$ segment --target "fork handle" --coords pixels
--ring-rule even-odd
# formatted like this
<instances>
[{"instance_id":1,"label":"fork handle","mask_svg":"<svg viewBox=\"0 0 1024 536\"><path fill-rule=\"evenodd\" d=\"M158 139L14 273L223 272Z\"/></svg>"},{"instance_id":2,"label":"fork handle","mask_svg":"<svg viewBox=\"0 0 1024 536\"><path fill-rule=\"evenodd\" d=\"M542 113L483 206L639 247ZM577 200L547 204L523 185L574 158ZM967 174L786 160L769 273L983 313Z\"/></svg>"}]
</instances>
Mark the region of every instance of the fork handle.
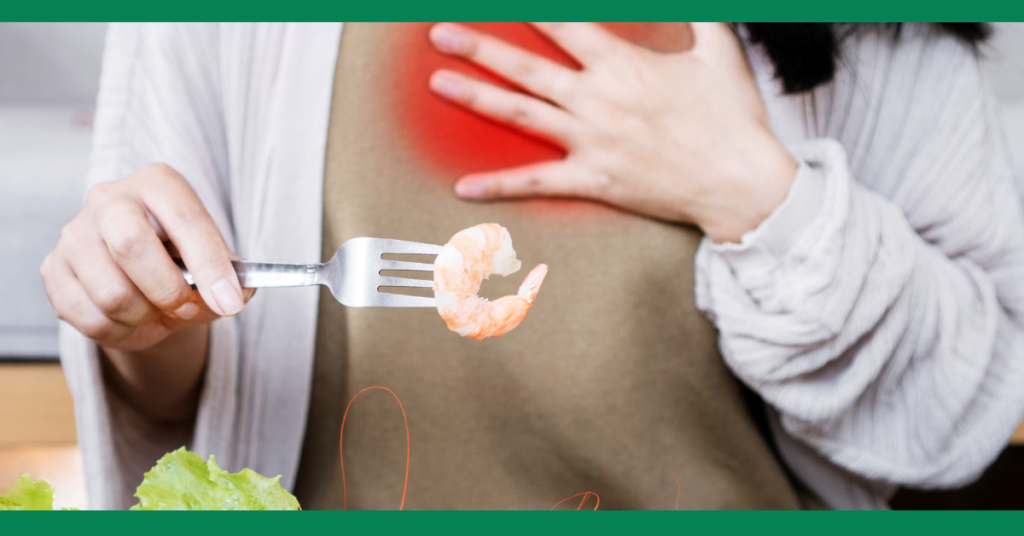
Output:
<instances>
[{"instance_id":1,"label":"fork handle","mask_svg":"<svg viewBox=\"0 0 1024 536\"><path fill-rule=\"evenodd\" d=\"M231 261L242 288L293 287L317 285L317 276L318 264L295 264L240 261ZM195 281L181 259L174 259L187 283L194 286Z\"/></svg>"}]
</instances>

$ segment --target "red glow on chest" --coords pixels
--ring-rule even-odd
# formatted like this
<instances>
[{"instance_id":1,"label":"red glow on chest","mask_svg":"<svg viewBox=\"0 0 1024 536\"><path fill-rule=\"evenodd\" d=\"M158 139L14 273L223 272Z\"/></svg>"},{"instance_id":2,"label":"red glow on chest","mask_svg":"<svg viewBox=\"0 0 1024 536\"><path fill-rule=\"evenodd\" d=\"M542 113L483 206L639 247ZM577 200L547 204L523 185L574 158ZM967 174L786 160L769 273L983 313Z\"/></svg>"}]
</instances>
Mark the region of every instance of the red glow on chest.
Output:
<instances>
[{"instance_id":1,"label":"red glow on chest","mask_svg":"<svg viewBox=\"0 0 1024 536\"><path fill-rule=\"evenodd\" d=\"M566 155L562 148L476 114L434 95L427 85L432 72L442 68L452 70L508 88L514 87L491 73L468 62L441 54L432 47L427 35L432 23L408 23L394 27L403 34L398 36L393 81L388 82L389 96L401 132L424 162L453 183L461 176L472 172L491 171L562 158ZM665 52L682 50L689 47L690 37L688 25L683 23L606 23L605 27L621 37L651 49ZM465 25L493 35L522 48L573 68L579 68L578 63L527 23L469 23Z\"/></svg>"},{"instance_id":2,"label":"red glow on chest","mask_svg":"<svg viewBox=\"0 0 1024 536\"><path fill-rule=\"evenodd\" d=\"M467 62L443 55L434 50L428 39L429 23L402 24L401 31L397 76L392 97L401 127L416 151L424 160L454 182L459 176L472 172L495 170L536 162L562 158L565 154L562 149L466 110L433 94L427 85L432 72L442 68L459 72L506 87L512 87L496 76ZM566 65L574 65L571 59L531 27L522 23L478 23L468 25Z\"/></svg>"}]
</instances>

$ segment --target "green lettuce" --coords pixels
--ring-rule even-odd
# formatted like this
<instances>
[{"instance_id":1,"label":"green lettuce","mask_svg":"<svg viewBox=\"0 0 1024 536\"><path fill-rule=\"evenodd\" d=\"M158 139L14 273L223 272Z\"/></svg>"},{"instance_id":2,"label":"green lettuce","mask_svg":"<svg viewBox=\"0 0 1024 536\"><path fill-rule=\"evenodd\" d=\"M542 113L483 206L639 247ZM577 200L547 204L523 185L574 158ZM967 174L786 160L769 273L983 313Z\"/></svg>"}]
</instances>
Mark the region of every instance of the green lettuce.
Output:
<instances>
[{"instance_id":1,"label":"green lettuce","mask_svg":"<svg viewBox=\"0 0 1024 536\"><path fill-rule=\"evenodd\" d=\"M11 490L0 496L0 510L53 510L53 487L45 481L41 479L34 480L27 475L22 475Z\"/></svg>"},{"instance_id":2,"label":"green lettuce","mask_svg":"<svg viewBox=\"0 0 1024 536\"><path fill-rule=\"evenodd\" d=\"M233 474L226 472L217 465L213 456L207 461L183 447L164 456L151 471L147 472L135 495L140 501L132 510L299 510L299 505L295 497L282 488L279 483L280 477L266 478L249 469Z\"/></svg>"}]
</instances>

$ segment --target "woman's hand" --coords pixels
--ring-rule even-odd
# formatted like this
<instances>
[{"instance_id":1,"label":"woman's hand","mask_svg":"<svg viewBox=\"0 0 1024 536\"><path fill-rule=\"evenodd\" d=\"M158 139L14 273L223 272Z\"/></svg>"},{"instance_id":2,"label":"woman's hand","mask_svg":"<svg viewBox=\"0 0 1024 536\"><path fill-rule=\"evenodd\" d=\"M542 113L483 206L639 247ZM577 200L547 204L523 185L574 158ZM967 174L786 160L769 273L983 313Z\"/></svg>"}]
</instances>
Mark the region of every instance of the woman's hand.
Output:
<instances>
[{"instance_id":1,"label":"woman's hand","mask_svg":"<svg viewBox=\"0 0 1024 536\"><path fill-rule=\"evenodd\" d=\"M242 308L245 297L230 262L232 257L207 211L187 182L170 167L153 164L122 180L97 185L91 189L83 210L63 229L57 247L44 260L41 271L47 291L56 314L102 346L129 351L143 350L160 342L180 326L211 321L219 316L236 314ZM193 291L185 281L164 243L170 239L195 277L199 292ZM162 227L159 232L150 222L150 217Z\"/></svg>"},{"instance_id":2,"label":"woman's hand","mask_svg":"<svg viewBox=\"0 0 1024 536\"><path fill-rule=\"evenodd\" d=\"M182 420L193 415L206 354L208 323L221 316L237 314L254 291L241 289L230 261L235 257L227 248L215 224L195 192L177 172L164 165L150 165L124 179L93 186L82 210L62 231L59 242L40 267L45 286L56 315L102 346L107 363L113 366L113 385L142 411L161 420ZM192 290L173 261L168 246L180 255L196 279L198 291Z\"/></svg>"},{"instance_id":3,"label":"woman's hand","mask_svg":"<svg viewBox=\"0 0 1024 536\"><path fill-rule=\"evenodd\" d=\"M455 186L457 196L482 200L534 196L566 196L590 198L661 219L696 224L716 242L739 241L742 234L754 228L784 200L798 166L772 134L763 104L740 44L726 24L692 23L694 46L689 51L667 54L654 52L624 41L592 23L535 23L536 27L582 64L582 70L574 70L462 26L442 22L431 29L430 38L439 51L461 57L493 71L531 94L509 90L444 69L434 73L429 84L436 93L469 109L565 147L569 154L562 160L462 177Z\"/></svg>"}]
</instances>

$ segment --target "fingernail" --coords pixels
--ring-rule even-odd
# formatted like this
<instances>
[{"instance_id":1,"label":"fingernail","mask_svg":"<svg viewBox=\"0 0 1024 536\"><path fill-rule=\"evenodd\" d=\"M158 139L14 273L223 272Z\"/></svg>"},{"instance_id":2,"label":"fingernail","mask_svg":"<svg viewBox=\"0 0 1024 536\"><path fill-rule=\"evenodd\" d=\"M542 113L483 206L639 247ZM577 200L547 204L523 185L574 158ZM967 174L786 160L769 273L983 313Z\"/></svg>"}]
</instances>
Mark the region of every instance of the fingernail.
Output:
<instances>
[{"instance_id":1,"label":"fingernail","mask_svg":"<svg viewBox=\"0 0 1024 536\"><path fill-rule=\"evenodd\" d=\"M432 27L429 33L430 38L437 48L446 52L457 52L461 49L463 42L463 33L455 27L449 25L441 24Z\"/></svg>"},{"instance_id":2,"label":"fingernail","mask_svg":"<svg viewBox=\"0 0 1024 536\"><path fill-rule=\"evenodd\" d=\"M243 303L240 294L228 279L224 278L219 280L213 284L211 288L215 299L223 314L227 316L231 316L238 313L243 308Z\"/></svg>"},{"instance_id":3,"label":"fingernail","mask_svg":"<svg viewBox=\"0 0 1024 536\"><path fill-rule=\"evenodd\" d=\"M438 71L433 74L430 79L430 86L432 90L450 99L456 100L460 98L462 94L462 82L456 77L448 73L442 71Z\"/></svg>"},{"instance_id":4,"label":"fingernail","mask_svg":"<svg viewBox=\"0 0 1024 536\"><path fill-rule=\"evenodd\" d=\"M474 199L479 199L483 198L485 194L485 190L482 184L478 182L468 181L461 181L456 183L455 190L456 195L463 198Z\"/></svg>"},{"instance_id":5,"label":"fingernail","mask_svg":"<svg viewBox=\"0 0 1024 536\"><path fill-rule=\"evenodd\" d=\"M172 312L171 314L179 319L188 320L194 318L199 312L199 306L193 302L187 302Z\"/></svg>"}]
</instances>

